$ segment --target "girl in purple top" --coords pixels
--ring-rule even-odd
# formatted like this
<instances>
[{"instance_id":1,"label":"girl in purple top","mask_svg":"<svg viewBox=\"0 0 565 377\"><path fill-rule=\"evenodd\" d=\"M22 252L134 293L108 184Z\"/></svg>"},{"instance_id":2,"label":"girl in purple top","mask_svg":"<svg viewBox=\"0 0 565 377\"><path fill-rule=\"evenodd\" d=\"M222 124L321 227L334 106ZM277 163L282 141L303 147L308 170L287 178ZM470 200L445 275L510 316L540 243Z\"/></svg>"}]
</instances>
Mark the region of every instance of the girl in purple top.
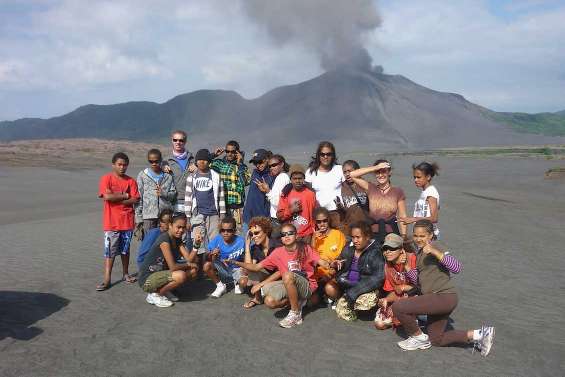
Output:
<instances>
[{"instance_id":1,"label":"girl in purple top","mask_svg":"<svg viewBox=\"0 0 565 377\"><path fill-rule=\"evenodd\" d=\"M406 340L398 342L399 347L405 350L427 349L432 346L445 346L453 344L472 343L478 348L483 356L487 356L494 342L495 330L493 326L482 326L481 329L463 331L459 330L446 330L449 316L456 307L458 300L456 289L450 277L450 273L460 273L461 265L457 259L448 253L443 251L437 244L432 243L434 232L433 223L429 220L425 219L416 221L413 231L413 237L414 243L417 248L416 259L416 268L412 268L407 261L405 266L406 276L413 285L420 287L421 295L407 298L397 301L392 305L392 310L395 316L400 322L408 336ZM421 331L416 321L416 317L422 314L427 315L427 335Z\"/></svg>"}]
</instances>

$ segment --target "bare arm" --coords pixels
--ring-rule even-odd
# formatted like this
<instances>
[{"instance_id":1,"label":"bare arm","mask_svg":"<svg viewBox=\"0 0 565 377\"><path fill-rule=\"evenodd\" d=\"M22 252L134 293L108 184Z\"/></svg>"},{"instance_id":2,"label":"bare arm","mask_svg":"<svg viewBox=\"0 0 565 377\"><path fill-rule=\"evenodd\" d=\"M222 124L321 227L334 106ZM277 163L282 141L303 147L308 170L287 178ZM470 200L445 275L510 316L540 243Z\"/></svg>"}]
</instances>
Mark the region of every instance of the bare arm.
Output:
<instances>
[{"instance_id":1,"label":"bare arm","mask_svg":"<svg viewBox=\"0 0 565 377\"><path fill-rule=\"evenodd\" d=\"M401 199L403 200L398 201L397 218L401 219L406 217L406 204L405 199ZM398 221L399 228L400 234L404 237L405 237L407 233L407 224L401 221Z\"/></svg>"},{"instance_id":2,"label":"bare arm","mask_svg":"<svg viewBox=\"0 0 565 377\"><path fill-rule=\"evenodd\" d=\"M162 252L166 262L170 270L171 271L186 270L195 266L187 260L187 264L178 264L175 259L172 253L170 246L168 242L163 242L159 245Z\"/></svg>"},{"instance_id":3,"label":"bare arm","mask_svg":"<svg viewBox=\"0 0 565 377\"><path fill-rule=\"evenodd\" d=\"M369 182L368 182L363 179L359 178L352 178L355 184L356 183L362 190L367 191L368 191L369 187Z\"/></svg>"},{"instance_id":4,"label":"bare arm","mask_svg":"<svg viewBox=\"0 0 565 377\"><path fill-rule=\"evenodd\" d=\"M241 262L233 260L229 260L225 261L228 262L238 266L244 268L248 271L250 271L257 272L264 268L263 267L261 263L249 263Z\"/></svg>"}]
</instances>

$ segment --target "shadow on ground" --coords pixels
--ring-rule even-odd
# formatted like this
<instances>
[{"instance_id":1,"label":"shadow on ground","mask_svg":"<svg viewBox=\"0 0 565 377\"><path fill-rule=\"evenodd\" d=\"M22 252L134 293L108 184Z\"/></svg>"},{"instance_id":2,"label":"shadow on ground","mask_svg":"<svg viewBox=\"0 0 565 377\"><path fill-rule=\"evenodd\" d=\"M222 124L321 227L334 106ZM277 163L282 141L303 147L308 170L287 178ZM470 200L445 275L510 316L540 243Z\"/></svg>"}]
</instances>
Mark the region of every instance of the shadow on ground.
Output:
<instances>
[{"instance_id":1,"label":"shadow on ground","mask_svg":"<svg viewBox=\"0 0 565 377\"><path fill-rule=\"evenodd\" d=\"M49 316L67 306L70 301L57 295L49 293L10 291L0 291L0 340L9 337L20 340L29 340L39 335L44 331L41 328L33 326L36 322Z\"/></svg>"}]
</instances>

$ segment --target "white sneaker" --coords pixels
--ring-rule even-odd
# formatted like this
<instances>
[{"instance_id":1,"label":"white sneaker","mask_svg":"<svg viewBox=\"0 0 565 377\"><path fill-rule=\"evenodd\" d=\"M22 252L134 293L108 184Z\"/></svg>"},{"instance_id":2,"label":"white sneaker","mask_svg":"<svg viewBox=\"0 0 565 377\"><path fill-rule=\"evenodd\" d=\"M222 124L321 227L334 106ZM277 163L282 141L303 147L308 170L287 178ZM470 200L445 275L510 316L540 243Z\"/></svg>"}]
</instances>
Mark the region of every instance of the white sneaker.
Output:
<instances>
[{"instance_id":1,"label":"white sneaker","mask_svg":"<svg viewBox=\"0 0 565 377\"><path fill-rule=\"evenodd\" d=\"M238 285L240 284L235 284L234 289L234 294L239 295L243 294L243 292L240 286Z\"/></svg>"},{"instance_id":2,"label":"white sneaker","mask_svg":"<svg viewBox=\"0 0 565 377\"><path fill-rule=\"evenodd\" d=\"M406 339L397 343L399 347L404 350L408 350L427 349L431 347L431 343L430 343L428 335L423 333L416 337L410 336Z\"/></svg>"},{"instance_id":3,"label":"white sneaker","mask_svg":"<svg viewBox=\"0 0 565 377\"><path fill-rule=\"evenodd\" d=\"M212 292L210 296L214 298L218 298L222 296L226 291L227 289L225 284L221 282L220 282L216 284L216 289Z\"/></svg>"},{"instance_id":4,"label":"white sneaker","mask_svg":"<svg viewBox=\"0 0 565 377\"><path fill-rule=\"evenodd\" d=\"M178 302L179 300L179 298L170 291L167 291L164 296L169 300L173 302Z\"/></svg>"},{"instance_id":5,"label":"white sneaker","mask_svg":"<svg viewBox=\"0 0 565 377\"><path fill-rule=\"evenodd\" d=\"M150 304L154 305L161 308L171 307L174 303L172 302L164 296L162 296L156 293L151 293L146 297L146 301Z\"/></svg>"},{"instance_id":6,"label":"white sneaker","mask_svg":"<svg viewBox=\"0 0 565 377\"><path fill-rule=\"evenodd\" d=\"M290 310L286 317L279 322L279 325L284 328L289 328L302 324L302 317L300 313L295 313L294 311Z\"/></svg>"},{"instance_id":7,"label":"white sneaker","mask_svg":"<svg viewBox=\"0 0 565 377\"><path fill-rule=\"evenodd\" d=\"M491 349L494 342L495 332L495 328L491 326L481 326L481 339L475 344L480 350L481 355L486 357L490 352Z\"/></svg>"}]
</instances>

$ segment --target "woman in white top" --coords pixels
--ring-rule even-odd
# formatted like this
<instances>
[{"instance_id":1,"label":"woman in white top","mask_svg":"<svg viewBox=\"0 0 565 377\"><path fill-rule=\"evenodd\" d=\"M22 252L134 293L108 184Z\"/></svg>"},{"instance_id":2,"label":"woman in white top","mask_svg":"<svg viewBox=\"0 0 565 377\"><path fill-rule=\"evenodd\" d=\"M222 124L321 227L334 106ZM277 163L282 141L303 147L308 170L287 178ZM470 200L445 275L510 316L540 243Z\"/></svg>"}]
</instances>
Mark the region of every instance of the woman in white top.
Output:
<instances>
[{"instance_id":1,"label":"woman in white top","mask_svg":"<svg viewBox=\"0 0 565 377\"><path fill-rule=\"evenodd\" d=\"M260 190L265 193L270 205L270 216L273 227L280 226L277 216L278 205L281 193L283 188L290 183L290 178L288 174L289 166L286 162L284 157L279 154L275 154L269 159L268 164L269 172L272 177L276 177L271 187L264 182L256 182Z\"/></svg>"},{"instance_id":2,"label":"woman in white top","mask_svg":"<svg viewBox=\"0 0 565 377\"><path fill-rule=\"evenodd\" d=\"M337 207L336 200L341 201L341 188L342 184L345 180L341 165L338 165L334 146L331 142L323 141L318 146L315 156L314 155L305 176L305 181L309 183L316 194L316 198L320 206L324 207L330 211L330 227L337 229L341 229L341 220Z\"/></svg>"},{"instance_id":3,"label":"woman in white top","mask_svg":"<svg viewBox=\"0 0 565 377\"><path fill-rule=\"evenodd\" d=\"M430 220L433 224L434 230L434 238L438 239L440 234L438 226L440 203L440 198L438 190L431 183L434 176L438 175L439 167L436 163L421 162L421 163L412 165L413 171L414 184L423 191L415 204L413 216L400 219L404 224L410 224L422 219Z\"/></svg>"}]
</instances>

